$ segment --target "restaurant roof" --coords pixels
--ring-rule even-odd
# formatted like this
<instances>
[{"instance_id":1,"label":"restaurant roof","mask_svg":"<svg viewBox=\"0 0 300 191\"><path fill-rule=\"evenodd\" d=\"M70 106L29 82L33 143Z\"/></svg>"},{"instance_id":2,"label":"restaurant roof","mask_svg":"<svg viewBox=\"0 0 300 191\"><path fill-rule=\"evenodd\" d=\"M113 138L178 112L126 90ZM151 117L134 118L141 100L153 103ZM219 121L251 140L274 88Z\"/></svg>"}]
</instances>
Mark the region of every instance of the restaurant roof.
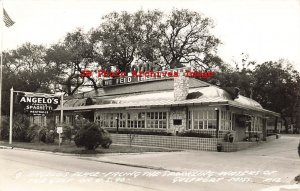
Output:
<instances>
[{"instance_id":1,"label":"restaurant roof","mask_svg":"<svg viewBox=\"0 0 300 191\"><path fill-rule=\"evenodd\" d=\"M181 101L174 101L174 90L170 90L149 92L144 92L132 94L111 95L107 96L103 96L90 98L94 101L93 105L85 105L85 103L88 98L74 99L64 101L64 110L68 111L85 110L99 109L120 108L139 108L162 107L176 106L195 105L228 105L234 107L263 112L266 113L277 116L279 116L279 114L265 109L257 102L255 100L239 95L237 99L232 99L230 94L224 90L216 86L211 85L209 86L203 86L189 89L189 93L198 92L200 96L194 99L188 99ZM58 107L57 110L61 110Z\"/></svg>"}]
</instances>

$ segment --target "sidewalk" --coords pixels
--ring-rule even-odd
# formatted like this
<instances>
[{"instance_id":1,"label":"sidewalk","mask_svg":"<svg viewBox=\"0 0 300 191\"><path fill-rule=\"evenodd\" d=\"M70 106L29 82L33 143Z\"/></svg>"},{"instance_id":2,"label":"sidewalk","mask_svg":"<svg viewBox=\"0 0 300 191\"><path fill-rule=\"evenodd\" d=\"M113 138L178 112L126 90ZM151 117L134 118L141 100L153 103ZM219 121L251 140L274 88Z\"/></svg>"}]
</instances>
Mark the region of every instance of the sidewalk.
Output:
<instances>
[{"instance_id":1,"label":"sidewalk","mask_svg":"<svg viewBox=\"0 0 300 191\"><path fill-rule=\"evenodd\" d=\"M254 177L255 181L262 183L268 179L274 179L281 180L277 183L283 183L287 184L293 182L294 177L300 174L300 159L297 152L297 148L300 137L294 136L293 137L287 136L282 136L281 138L259 146L257 147L241 151L228 153L220 152L192 151L173 152L163 153L124 154L116 154L100 155L87 159L102 162L104 162L153 169L158 170L162 169L170 171L201 171L224 172L243 172L247 171L260 172L258 176ZM274 172L265 176L262 176L262 172Z\"/></svg>"}]
</instances>

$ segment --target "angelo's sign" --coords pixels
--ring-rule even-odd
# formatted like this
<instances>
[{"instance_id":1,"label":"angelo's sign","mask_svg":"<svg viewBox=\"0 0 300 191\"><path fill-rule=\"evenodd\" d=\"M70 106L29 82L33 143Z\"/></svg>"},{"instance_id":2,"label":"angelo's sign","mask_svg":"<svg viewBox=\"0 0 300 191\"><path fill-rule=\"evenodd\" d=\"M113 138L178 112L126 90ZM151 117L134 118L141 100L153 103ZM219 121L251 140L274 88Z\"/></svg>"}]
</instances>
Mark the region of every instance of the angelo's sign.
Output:
<instances>
[{"instance_id":1,"label":"angelo's sign","mask_svg":"<svg viewBox=\"0 0 300 191\"><path fill-rule=\"evenodd\" d=\"M46 115L53 111L55 109L56 109L60 102L60 99L57 97L35 97L27 96L23 96L19 98L19 103L23 105L24 107L24 112L25 114L36 115Z\"/></svg>"}]
</instances>

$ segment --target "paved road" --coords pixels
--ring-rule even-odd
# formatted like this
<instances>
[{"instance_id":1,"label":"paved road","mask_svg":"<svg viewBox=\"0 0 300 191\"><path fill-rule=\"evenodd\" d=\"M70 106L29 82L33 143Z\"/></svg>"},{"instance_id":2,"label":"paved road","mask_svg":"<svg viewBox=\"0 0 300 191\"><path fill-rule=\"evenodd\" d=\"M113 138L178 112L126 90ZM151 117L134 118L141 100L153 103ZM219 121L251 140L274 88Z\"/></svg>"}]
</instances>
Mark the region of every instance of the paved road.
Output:
<instances>
[{"instance_id":1,"label":"paved road","mask_svg":"<svg viewBox=\"0 0 300 191\"><path fill-rule=\"evenodd\" d=\"M102 190L113 191L118 190L127 191L136 190L134 191L147 190L170 190L174 191L187 190L208 190L215 187L221 187L214 183L214 185L206 183L202 184L194 182L188 183L172 183L176 179L176 174L172 174L172 172L147 169L143 168L131 167L122 165L110 164L78 158L73 156L64 156L38 152L12 149L0 149L0 191L19 191L29 190L27 191L53 190L57 191L64 190L81 190ZM237 187L242 188L242 184Z\"/></svg>"},{"instance_id":2,"label":"paved road","mask_svg":"<svg viewBox=\"0 0 300 191\"><path fill-rule=\"evenodd\" d=\"M300 160L296 153L296 146L299 141L299 137L282 136L282 138L246 151L242 151L233 153L226 153L191 151L168 153L131 154L123 155L100 155L89 157L70 156L24 150L8 149L0 149L0 191L13 190L81 190L142 190L223 190L233 191L238 190L259 190L263 189L272 190L279 190L279 186L290 184L295 175L300 172ZM148 166L152 166L158 168L164 168L164 170L156 170L130 166L104 163L107 162L125 163L133 165ZM290 189L291 190L299 190L299 187Z\"/></svg>"}]
</instances>

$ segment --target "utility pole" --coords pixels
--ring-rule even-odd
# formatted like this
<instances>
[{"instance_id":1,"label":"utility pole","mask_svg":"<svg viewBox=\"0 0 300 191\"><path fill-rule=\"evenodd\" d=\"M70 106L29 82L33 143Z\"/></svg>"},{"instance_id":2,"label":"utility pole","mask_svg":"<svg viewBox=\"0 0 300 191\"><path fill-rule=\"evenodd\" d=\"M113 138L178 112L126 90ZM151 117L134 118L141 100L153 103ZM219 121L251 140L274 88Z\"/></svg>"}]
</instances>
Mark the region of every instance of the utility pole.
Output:
<instances>
[{"instance_id":1,"label":"utility pole","mask_svg":"<svg viewBox=\"0 0 300 191\"><path fill-rule=\"evenodd\" d=\"M63 124L63 92L61 95L61 101L60 106L61 110L60 117L60 123Z\"/></svg>"},{"instance_id":2,"label":"utility pole","mask_svg":"<svg viewBox=\"0 0 300 191\"><path fill-rule=\"evenodd\" d=\"M12 133L13 135L12 129L13 123L12 125L13 121L12 122L13 118L13 95L14 91L13 86L10 90L10 124L9 139L9 144L12 144Z\"/></svg>"}]
</instances>

